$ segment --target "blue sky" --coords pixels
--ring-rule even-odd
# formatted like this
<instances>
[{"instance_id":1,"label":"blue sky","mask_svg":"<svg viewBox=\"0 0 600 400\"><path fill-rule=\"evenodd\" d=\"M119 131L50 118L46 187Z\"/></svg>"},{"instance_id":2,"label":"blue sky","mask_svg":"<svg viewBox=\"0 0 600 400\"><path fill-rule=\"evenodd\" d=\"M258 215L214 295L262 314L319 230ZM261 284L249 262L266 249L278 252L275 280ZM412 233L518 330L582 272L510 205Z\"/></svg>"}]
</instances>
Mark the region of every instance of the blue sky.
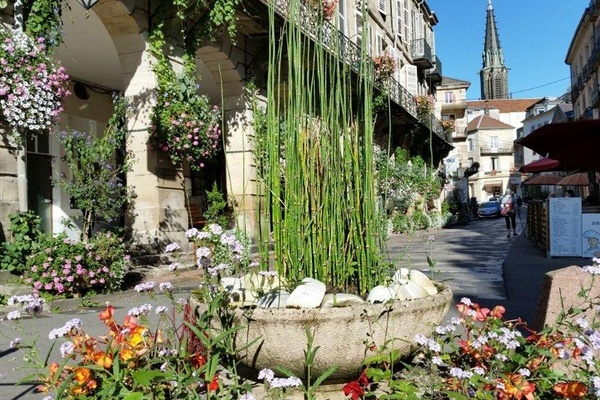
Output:
<instances>
[{"instance_id":1,"label":"blue sky","mask_svg":"<svg viewBox=\"0 0 600 400\"><path fill-rule=\"evenodd\" d=\"M570 87L569 68L564 62L571 39L585 9L589 4L590 0L492 0L500 41L504 55L505 64L509 69L509 91L513 93L512 98L532 98L563 95ZM466 96L470 100L480 99L479 72L482 66L482 53L484 40L487 0L427 0L427 4L436 14L440 22L434 28L436 39L436 53L442 63L442 74L446 76L472 82Z\"/></svg>"}]
</instances>

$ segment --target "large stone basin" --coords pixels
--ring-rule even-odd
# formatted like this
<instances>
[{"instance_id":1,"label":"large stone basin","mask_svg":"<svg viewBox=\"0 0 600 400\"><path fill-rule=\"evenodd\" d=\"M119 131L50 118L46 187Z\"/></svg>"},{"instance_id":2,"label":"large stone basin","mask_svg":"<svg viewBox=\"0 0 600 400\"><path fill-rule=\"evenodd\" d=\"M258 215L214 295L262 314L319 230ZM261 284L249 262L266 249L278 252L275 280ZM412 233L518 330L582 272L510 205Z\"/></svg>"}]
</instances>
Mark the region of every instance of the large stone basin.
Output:
<instances>
[{"instance_id":1,"label":"large stone basin","mask_svg":"<svg viewBox=\"0 0 600 400\"><path fill-rule=\"evenodd\" d=\"M290 371L299 378L305 379L305 352L307 348L306 326L314 333L313 347L318 347L311 374L313 380L332 366L337 366L336 370L325 382L330 383L346 382L360 375L365 357L375 354L369 347L372 342L381 350L384 346L398 350L399 357L408 355L416 348L413 339L418 332L429 336L443 319L453 299L451 290L447 285L436 284L439 290L438 294L413 300L392 302L387 304L367 304L356 306L335 308L293 309L285 308L273 309L235 310L236 324L242 327L236 334L235 343L239 351L238 356L242 363L256 370L267 368L276 371L277 367L282 367Z\"/></svg>"}]
</instances>

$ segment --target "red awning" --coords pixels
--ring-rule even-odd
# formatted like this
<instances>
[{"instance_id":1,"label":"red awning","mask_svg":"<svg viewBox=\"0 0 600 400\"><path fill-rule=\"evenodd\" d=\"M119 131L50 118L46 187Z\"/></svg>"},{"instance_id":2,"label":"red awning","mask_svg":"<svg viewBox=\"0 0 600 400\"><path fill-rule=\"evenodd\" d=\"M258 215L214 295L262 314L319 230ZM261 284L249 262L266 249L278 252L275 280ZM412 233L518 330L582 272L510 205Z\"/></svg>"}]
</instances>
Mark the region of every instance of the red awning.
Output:
<instances>
[{"instance_id":1,"label":"red awning","mask_svg":"<svg viewBox=\"0 0 600 400\"><path fill-rule=\"evenodd\" d=\"M597 119L570 122L549 124L545 125L526 136L516 141L516 143L529 148L540 154L543 154L552 159L560 161L562 165L565 169L591 169L600 170L600 158L598 155L598 149L600 149L600 120Z\"/></svg>"},{"instance_id":2,"label":"red awning","mask_svg":"<svg viewBox=\"0 0 600 400\"><path fill-rule=\"evenodd\" d=\"M527 173L539 172L554 171L562 169L560 161L545 157L538 160L532 162L523 166L519 170L520 172Z\"/></svg>"}]
</instances>

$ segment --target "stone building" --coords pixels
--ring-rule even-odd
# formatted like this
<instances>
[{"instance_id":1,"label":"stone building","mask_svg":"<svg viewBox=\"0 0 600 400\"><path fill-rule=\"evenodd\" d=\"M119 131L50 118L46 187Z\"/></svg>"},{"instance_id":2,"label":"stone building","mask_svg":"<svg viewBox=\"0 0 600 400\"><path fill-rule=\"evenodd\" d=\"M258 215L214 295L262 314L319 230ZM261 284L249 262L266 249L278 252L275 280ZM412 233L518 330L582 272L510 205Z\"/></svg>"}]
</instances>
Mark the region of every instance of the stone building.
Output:
<instances>
[{"instance_id":1,"label":"stone building","mask_svg":"<svg viewBox=\"0 0 600 400\"><path fill-rule=\"evenodd\" d=\"M253 117L247 90L251 81L256 85L259 99L265 100L268 44L268 1L250 0L236 9L237 35L233 40L220 31L211 39L199 44L195 54L200 91L223 109L226 146L222 156L206 166L201 173L191 171L189 166L179 169L163 161L164 157L148 144L151 111L156 101L154 95L157 85L148 39L149 29L157 3L139 0L93 0L88 11L75 0L62 1L63 42L55 54L70 75L72 94L68 99L55 132L69 128L101 134L112 113L111 91L123 92L135 112L128 116L126 124L131 136L128 149L136 156L133 169L127 176L127 182L137 194L133 207L133 218L128 224L134 242L159 249L165 242L185 240L184 233L190 226L189 203L204 207L204 193L214 182L234 205L237 225L251 233L256 224L257 201L255 166L252 153ZM409 0L352 1L339 0L333 20L323 27L338 32L334 37L349 50L348 54L339 54L341 62L351 63L351 54L365 37L368 42L367 50L370 56L389 54L396 59L398 67L385 85L376 85L376 91L390 96L392 118L382 117L377 120L376 131L381 138L391 134L392 146L403 146L436 164L445 156L451 147L437 115L419 116L416 108L417 98L433 95L441 78L441 61L436 57L434 27L439 20L425 1ZM67 228L63 221L67 220L80 227L79 212L60 189L49 184L53 176L69 176L68 168L59 162L63 151L55 134L39 136L28 143L26 164L20 163L6 142L0 144L0 232L7 237L8 215L28 207L41 215L45 231L56 233L65 231L74 238L79 231ZM0 11L0 23L9 29L14 23L14 1L8 1L8 6ZM278 1L274 10L278 18L285 18L286 1ZM306 23L305 34L310 35L315 26ZM177 65L181 61L176 58L171 61ZM365 23L367 35L362 36Z\"/></svg>"}]
</instances>

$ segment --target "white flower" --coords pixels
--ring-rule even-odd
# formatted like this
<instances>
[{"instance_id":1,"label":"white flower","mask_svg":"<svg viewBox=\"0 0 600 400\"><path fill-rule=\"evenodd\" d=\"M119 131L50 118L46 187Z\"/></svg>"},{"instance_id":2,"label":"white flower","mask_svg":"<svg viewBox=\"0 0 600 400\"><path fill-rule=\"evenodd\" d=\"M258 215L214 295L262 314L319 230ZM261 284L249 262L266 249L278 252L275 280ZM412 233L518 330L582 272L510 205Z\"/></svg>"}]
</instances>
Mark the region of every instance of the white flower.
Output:
<instances>
[{"instance_id":1,"label":"white flower","mask_svg":"<svg viewBox=\"0 0 600 400\"><path fill-rule=\"evenodd\" d=\"M10 312L6 315L6 319L9 320L16 320L21 318L21 316L20 311L16 310Z\"/></svg>"},{"instance_id":2,"label":"white flower","mask_svg":"<svg viewBox=\"0 0 600 400\"><path fill-rule=\"evenodd\" d=\"M60 352L63 358L65 358L69 356L73 353L74 349L74 344L71 342L66 342L62 344L60 348Z\"/></svg>"},{"instance_id":3,"label":"white flower","mask_svg":"<svg viewBox=\"0 0 600 400\"><path fill-rule=\"evenodd\" d=\"M178 243L174 242L175 243L170 243L170 244L166 246L165 251L166 252L168 253L171 252L182 249Z\"/></svg>"},{"instance_id":4,"label":"white flower","mask_svg":"<svg viewBox=\"0 0 600 400\"><path fill-rule=\"evenodd\" d=\"M17 338L19 337L12 339L9 345L9 347L14 349L19 347L22 341L21 338Z\"/></svg>"},{"instance_id":5,"label":"white flower","mask_svg":"<svg viewBox=\"0 0 600 400\"><path fill-rule=\"evenodd\" d=\"M161 305L156 307L155 312L157 314L161 314L167 312L167 310L168 310L166 306Z\"/></svg>"},{"instance_id":6,"label":"white flower","mask_svg":"<svg viewBox=\"0 0 600 400\"><path fill-rule=\"evenodd\" d=\"M273 379L274 377L274 372L271 370L266 368L264 369L263 369L259 372L258 377L259 380L264 380L262 379L269 381Z\"/></svg>"}]
</instances>

